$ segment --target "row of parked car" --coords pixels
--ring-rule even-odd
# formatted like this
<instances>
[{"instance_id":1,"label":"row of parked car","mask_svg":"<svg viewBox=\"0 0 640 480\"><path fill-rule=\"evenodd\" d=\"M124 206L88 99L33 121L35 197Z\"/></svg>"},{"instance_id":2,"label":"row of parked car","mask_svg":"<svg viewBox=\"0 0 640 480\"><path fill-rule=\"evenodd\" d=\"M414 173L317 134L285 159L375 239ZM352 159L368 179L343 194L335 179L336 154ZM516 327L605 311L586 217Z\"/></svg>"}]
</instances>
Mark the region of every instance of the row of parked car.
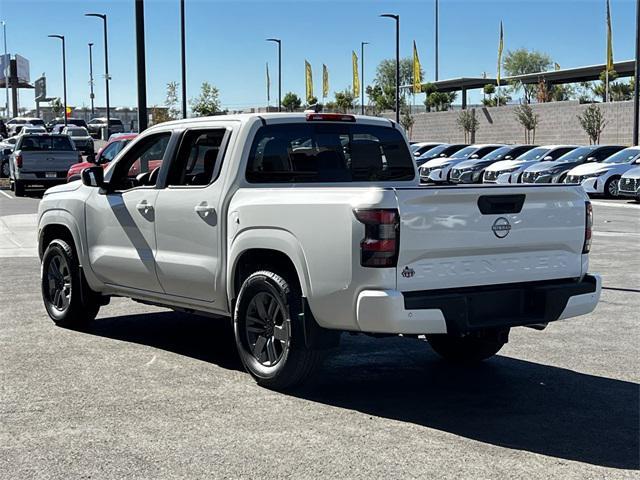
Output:
<instances>
[{"instance_id":1,"label":"row of parked car","mask_svg":"<svg viewBox=\"0 0 640 480\"><path fill-rule=\"evenodd\" d=\"M7 134L8 137L14 136L20 133L23 129L28 128L40 127L47 132L54 133L60 133L60 130L66 126L73 126L85 128L93 138L99 138L101 133L102 129L106 128L107 122L106 117L100 118L94 118L87 122L84 119L71 117L67 118L66 125L63 117L57 117L46 123L42 119L35 117L16 117L6 122ZM124 126L122 121L117 118L110 118L109 124L111 134L124 132Z\"/></svg>"},{"instance_id":2,"label":"row of parked car","mask_svg":"<svg viewBox=\"0 0 640 480\"><path fill-rule=\"evenodd\" d=\"M502 184L525 183L556 183L579 184L590 194L611 197L627 196L640 200L640 147L627 147L619 145L546 145L542 146L530 145L478 144L474 145L422 142L411 144L411 150L419 166L421 184L460 184L489 183Z\"/></svg>"},{"instance_id":3,"label":"row of parked car","mask_svg":"<svg viewBox=\"0 0 640 480\"><path fill-rule=\"evenodd\" d=\"M17 196L24 196L26 188L32 185L42 185L46 187L61 183L78 179L83 169L97 165L106 167L120 150L138 134L132 133L113 134L107 144L94 155L93 150L93 140L89 137L92 144L91 152L85 159L82 155L83 150L71 133L75 129L84 131L86 136L86 130L81 127L66 127L61 133L30 132L23 130L21 134L11 137L0 144L0 152L3 156L2 161L2 175L9 178L10 186ZM10 139L14 143L7 143Z\"/></svg>"}]
</instances>

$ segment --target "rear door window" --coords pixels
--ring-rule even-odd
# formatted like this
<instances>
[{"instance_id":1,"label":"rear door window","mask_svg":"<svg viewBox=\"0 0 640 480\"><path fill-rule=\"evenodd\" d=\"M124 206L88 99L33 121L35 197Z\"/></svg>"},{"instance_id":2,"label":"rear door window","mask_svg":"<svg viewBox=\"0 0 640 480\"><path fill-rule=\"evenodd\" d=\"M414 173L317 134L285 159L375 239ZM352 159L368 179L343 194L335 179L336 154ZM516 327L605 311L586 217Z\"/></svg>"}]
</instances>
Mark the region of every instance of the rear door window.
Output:
<instances>
[{"instance_id":1,"label":"rear door window","mask_svg":"<svg viewBox=\"0 0 640 480\"><path fill-rule=\"evenodd\" d=\"M25 151L68 151L75 149L68 136L43 136L39 135L37 136L26 136L22 138L21 144L18 149Z\"/></svg>"},{"instance_id":2,"label":"rear door window","mask_svg":"<svg viewBox=\"0 0 640 480\"><path fill-rule=\"evenodd\" d=\"M351 123L303 123L295 124L268 125L260 128L255 136L249 157L246 174L247 180L252 183L300 183L398 181L413 180L415 176L414 163L403 136L393 127L362 125Z\"/></svg>"}]
</instances>

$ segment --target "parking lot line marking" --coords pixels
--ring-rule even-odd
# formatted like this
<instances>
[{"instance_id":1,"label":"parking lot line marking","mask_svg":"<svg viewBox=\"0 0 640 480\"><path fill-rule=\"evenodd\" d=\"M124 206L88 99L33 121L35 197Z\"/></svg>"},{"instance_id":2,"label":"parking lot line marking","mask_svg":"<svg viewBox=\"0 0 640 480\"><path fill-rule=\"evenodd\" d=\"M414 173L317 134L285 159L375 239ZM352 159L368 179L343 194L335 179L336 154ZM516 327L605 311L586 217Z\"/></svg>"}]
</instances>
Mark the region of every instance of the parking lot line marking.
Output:
<instances>
[{"instance_id":1,"label":"parking lot line marking","mask_svg":"<svg viewBox=\"0 0 640 480\"><path fill-rule=\"evenodd\" d=\"M597 236L608 236L612 237L627 236L640 237L640 233L630 232L621 232L601 231L594 231L593 234Z\"/></svg>"},{"instance_id":2,"label":"parking lot line marking","mask_svg":"<svg viewBox=\"0 0 640 480\"><path fill-rule=\"evenodd\" d=\"M635 209L640 208L640 204L635 205L626 203L626 204L611 203L605 202L595 201L591 201L592 205L599 206L611 207L620 208L633 208Z\"/></svg>"},{"instance_id":3,"label":"parking lot line marking","mask_svg":"<svg viewBox=\"0 0 640 480\"><path fill-rule=\"evenodd\" d=\"M0 190L0 194L1 194L10 199L11 199L15 198L13 197L7 193L2 190Z\"/></svg>"}]
</instances>

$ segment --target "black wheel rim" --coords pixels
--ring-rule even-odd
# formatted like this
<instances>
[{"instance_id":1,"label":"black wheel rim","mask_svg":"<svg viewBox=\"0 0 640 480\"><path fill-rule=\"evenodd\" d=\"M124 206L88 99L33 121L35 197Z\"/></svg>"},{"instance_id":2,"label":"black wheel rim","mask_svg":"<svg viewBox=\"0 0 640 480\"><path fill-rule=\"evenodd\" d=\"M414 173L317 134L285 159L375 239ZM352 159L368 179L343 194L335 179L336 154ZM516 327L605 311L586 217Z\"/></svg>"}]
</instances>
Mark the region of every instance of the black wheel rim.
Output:
<instances>
[{"instance_id":1,"label":"black wheel rim","mask_svg":"<svg viewBox=\"0 0 640 480\"><path fill-rule=\"evenodd\" d=\"M250 353L262 366L271 367L277 364L285 355L289 347L290 332L284 305L277 297L268 292L259 292L250 301L247 308L245 327L246 336Z\"/></svg>"},{"instance_id":2,"label":"black wheel rim","mask_svg":"<svg viewBox=\"0 0 640 480\"><path fill-rule=\"evenodd\" d=\"M5 178L8 177L9 177L10 172L10 168L8 162L4 162L2 165L1 170L2 168L2 174Z\"/></svg>"},{"instance_id":3,"label":"black wheel rim","mask_svg":"<svg viewBox=\"0 0 640 480\"><path fill-rule=\"evenodd\" d=\"M61 312L65 311L68 307L70 303L72 290L71 281L71 272L67 260L61 255L54 255L51 259L47 266L45 291L47 295L47 301L52 307Z\"/></svg>"}]
</instances>

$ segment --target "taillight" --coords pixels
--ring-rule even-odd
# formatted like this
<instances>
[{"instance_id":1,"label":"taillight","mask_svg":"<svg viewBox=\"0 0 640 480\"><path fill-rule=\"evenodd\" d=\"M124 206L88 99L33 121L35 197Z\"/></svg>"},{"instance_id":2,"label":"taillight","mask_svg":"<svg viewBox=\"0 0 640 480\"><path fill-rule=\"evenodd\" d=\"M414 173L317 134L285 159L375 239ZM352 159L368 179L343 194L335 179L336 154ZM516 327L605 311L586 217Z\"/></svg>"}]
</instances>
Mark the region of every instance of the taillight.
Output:
<instances>
[{"instance_id":1,"label":"taillight","mask_svg":"<svg viewBox=\"0 0 640 480\"><path fill-rule=\"evenodd\" d=\"M15 160L17 169L18 168L22 168L23 163L23 159L21 155L16 155Z\"/></svg>"},{"instance_id":2,"label":"taillight","mask_svg":"<svg viewBox=\"0 0 640 480\"><path fill-rule=\"evenodd\" d=\"M357 219L365 225L365 236L360 244L361 248L361 265L365 267L383 268L396 267L397 265L399 245L399 212L395 209L355 209L354 213Z\"/></svg>"},{"instance_id":3,"label":"taillight","mask_svg":"<svg viewBox=\"0 0 640 480\"><path fill-rule=\"evenodd\" d=\"M585 203L585 230L584 237L583 254L589 253L591 246L592 238L593 216L593 211L591 202L587 201Z\"/></svg>"}]
</instances>

